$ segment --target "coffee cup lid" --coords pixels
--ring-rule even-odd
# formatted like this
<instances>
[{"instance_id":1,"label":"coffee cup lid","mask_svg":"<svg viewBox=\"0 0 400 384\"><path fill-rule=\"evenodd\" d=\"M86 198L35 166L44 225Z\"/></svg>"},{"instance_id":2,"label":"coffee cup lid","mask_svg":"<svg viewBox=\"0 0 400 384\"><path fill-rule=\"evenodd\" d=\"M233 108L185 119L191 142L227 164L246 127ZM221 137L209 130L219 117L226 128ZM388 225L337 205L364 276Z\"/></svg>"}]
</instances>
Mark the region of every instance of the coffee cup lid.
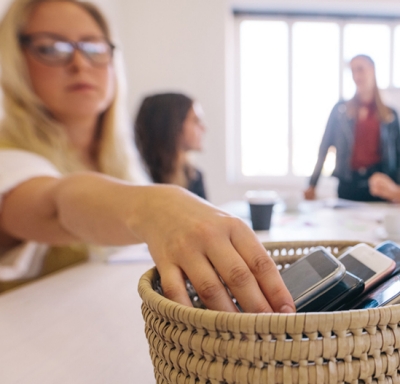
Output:
<instances>
[{"instance_id":1,"label":"coffee cup lid","mask_svg":"<svg viewBox=\"0 0 400 384\"><path fill-rule=\"evenodd\" d=\"M245 193L245 198L249 203L254 204L274 204L278 202L279 200L279 196L275 191L269 190L250 190Z\"/></svg>"}]
</instances>

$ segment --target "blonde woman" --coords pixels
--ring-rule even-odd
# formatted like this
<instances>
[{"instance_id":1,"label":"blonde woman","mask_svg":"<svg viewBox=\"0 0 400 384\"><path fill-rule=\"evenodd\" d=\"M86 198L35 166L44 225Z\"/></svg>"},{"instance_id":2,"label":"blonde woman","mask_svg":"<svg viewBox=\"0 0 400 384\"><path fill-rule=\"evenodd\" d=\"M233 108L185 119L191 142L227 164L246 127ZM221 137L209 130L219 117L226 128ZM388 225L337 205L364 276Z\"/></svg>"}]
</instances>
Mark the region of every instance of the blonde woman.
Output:
<instances>
[{"instance_id":1,"label":"blonde woman","mask_svg":"<svg viewBox=\"0 0 400 384\"><path fill-rule=\"evenodd\" d=\"M131 150L125 146L120 127L113 122L117 115L119 83L114 58L116 52L104 16L92 5L72 0L15 0L0 26L0 48L5 117L1 127L0 174L0 195L2 199L0 215L0 245L9 247L29 241L54 246L70 247L80 243L91 244L116 245L146 242L159 271L164 292L168 298L191 306L184 284L187 275L209 308L231 311L237 310L221 282L221 276L246 312L294 311L293 302L275 266L252 231L241 221L222 212L179 187L166 185L139 186L131 183L132 173L129 168Z\"/></svg>"},{"instance_id":2,"label":"blonde woman","mask_svg":"<svg viewBox=\"0 0 400 384\"><path fill-rule=\"evenodd\" d=\"M389 178L398 183L400 179L400 134L398 117L395 111L383 104L377 86L375 72L375 65L372 59L366 55L357 55L349 62L356 87L356 93L351 100L338 102L331 112L320 147L317 162L309 183L309 187L305 192L306 199L314 199L316 195L316 187L329 147L333 145L336 149L336 165L333 174L339 179L338 196L345 199L360 201L381 201L387 197L376 193L370 193L368 181L374 174L384 174Z\"/></svg>"}]
</instances>

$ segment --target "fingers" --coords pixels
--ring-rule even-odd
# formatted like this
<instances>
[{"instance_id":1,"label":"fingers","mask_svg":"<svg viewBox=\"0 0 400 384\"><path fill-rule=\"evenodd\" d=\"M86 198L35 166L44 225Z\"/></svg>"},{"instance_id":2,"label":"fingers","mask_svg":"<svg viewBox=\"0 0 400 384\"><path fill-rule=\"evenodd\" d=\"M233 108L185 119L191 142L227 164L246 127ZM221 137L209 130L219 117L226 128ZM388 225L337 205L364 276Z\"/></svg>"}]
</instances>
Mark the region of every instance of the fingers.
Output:
<instances>
[{"instance_id":1,"label":"fingers","mask_svg":"<svg viewBox=\"0 0 400 384\"><path fill-rule=\"evenodd\" d=\"M173 242L169 242L166 246L157 244L149 247L155 261L161 277L161 283L165 296L172 300L188 306L192 305L186 290L185 275L191 281L198 295L207 308L212 309L233 312L238 311L221 279L236 298L244 311L256 313L267 312L294 312L295 308L292 298L287 290L273 261L268 255L252 230L242 220L219 213L211 221L203 221L195 227L196 231L188 231L177 239L175 233Z\"/></svg>"},{"instance_id":2,"label":"fingers","mask_svg":"<svg viewBox=\"0 0 400 384\"><path fill-rule=\"evenodd\" d=\"M391 178L384 174L380 173L374 173L368 181L369 185L370 193L375 196L381 197L386 199L391 200L396 198L397 191L397 187Z\"/></svg>"},{"instance_id":3,"label":"fingers","mask_svg":"<svg viewBox=\"0 0 400 384\"><path fill-rule=\"evenodd\" d=\"M375 173L368 179L369 185L389 185L394 184L393 180L388 176L382 173L377 173L379 172Z\"/></svg>"},{"instance_id":4,"label":"fingers","mask_svg":"<svg viewBox=\"0 0 400 384\"><path fill-rule=\"evenodd\" d=\"M187 306L192 306L192 304L186 289L186 283L185 278L182 272L179 267L169 264L166 268L158 267L159 272L161 280L161 284L163 291L164 296L171 300Z\"/></svg>"},{"instance_id":5,"label":"fingers","mask_svg":"<svg viewBox=\"0 0 400 384\"><path fill-rule=\"evenodd\" d=\"M304 191L304 198L307 200L315 200L316 197L315 188L310 186L307 190Z\"/></svg>"},{"instance_id":6,"label":"fingers","mask_svg":"<svg viewBox=\"0 0 400 384\"><path fill-rule=\"evenodd\" d=\"M381 191L380 190L384 184L385 183L383 177L382 179L382 174L375 173L368 179L368 183L370 190L371 194L379 193Z\"/></svg>"},{"instance_id":7,"label":"fingers","mask_svg":"<svg viewBox=\"0 0 400 384\"><path fill-rule=\"evenodd\" d=\"M216 269L220 274L223 280L239 303L242 309L246 312L260 313L265 312L273 312L273 310L260 288L255 277L249 267L230 243L224 246L220 246L219 253L224 256L223 258L215 257L211 254L210 257L214 264Z\"/></svg>"},{"instance_id":8,"label":"fingers","mask_svg":"<svg viewBox=\"0 0 400 384\"><path fill-rule=\"evenodd\" d=\"M185 271L200 298L207 308L210 309L232 312L237 312L238 310L214 269L206 257L200 254L195 256L195 261L186 266ZM222 252L220 255L223 256Z\"/></svg>"},{"instance_id":9,"label":"fingers","mask_svg":"<svg viewBox=\"0 0 400 384\"><path fill-rule=\"evenodd\" d=\"M183 265L185 272L201 300L208 309L220 310L230 312L238 312L238 310L214 269L207 259L203 255L199 254L194 256L191 262ZM164 296L171 300L185 305L192 306L192 304L186 289L186 283L183 272L180 268L173 268L169 267L166 269L160 267L161 284L163 289Z\"/></svg>"},{"instance_id":10,"label":"fingers","mask_svg":"<svg viewBox=\"0 0 400 384\"><path fill-rule=\"evenodd\" d=\"M265 249L251 229L245 226L247 228L240 228L236 227L232 236L232 241L233 245L245 262L256 280L260 290L263 294L271 307L276 312L295 312L295 306L292 298L282 279L278 270L271 257L268 256Z\"/></svg>"},{"instance_id":11,"label":"fingers","mask_svg":"<svg viewBox=\"0 0 400 384\"><path fill-rule=\"evenodd\" d=\"M272 259L267 255L266 251L252 230L239 219L232 220L230 242L220 242L211 247L208 256L211 262L241 306L244 311L256 313L267 312L295 312L295 307L291 295L284 284L277 268Z\"/></svg>"}]
</instances>

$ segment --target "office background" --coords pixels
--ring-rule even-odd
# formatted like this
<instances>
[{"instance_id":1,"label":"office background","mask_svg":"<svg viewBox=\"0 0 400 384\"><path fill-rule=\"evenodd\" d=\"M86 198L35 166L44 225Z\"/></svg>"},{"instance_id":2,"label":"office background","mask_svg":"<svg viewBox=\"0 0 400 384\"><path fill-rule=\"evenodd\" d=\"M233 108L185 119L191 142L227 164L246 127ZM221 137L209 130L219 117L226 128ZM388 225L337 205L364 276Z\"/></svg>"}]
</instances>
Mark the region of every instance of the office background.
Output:
<instances>
[{"instance_id":1,"label":"office background","mask_svg":"<svg viewBox=\"0 0 400 384\"><path fill-rule=\"evenodd\" d=\"M169 90L184 91L200 101L204 109L207 128L204 151L196 156L194 161L204 172L211 202L218 204L229 200L241 198L247 189L267 187L285 191L285 186L266 183L246 183L235 180L232 168L236 154L232 146L232 137L235 127L235 50L233 9L255 11L342 14L400 15L400 0L360 0L333 1L327 0L311 1L259 0L94 0L104 9L111 20L118 39L117 43L123 50L127 77L128 107L130 118L135 113L142 97L150 93ZM0 17L4 12L11 0L1 0L0 5ZM325 180L321 186L323 191L325 183L328 192L333 191L332 180ZM300 190L305 185L306 179L296 181Z\"/></svg>"}]
</instances>

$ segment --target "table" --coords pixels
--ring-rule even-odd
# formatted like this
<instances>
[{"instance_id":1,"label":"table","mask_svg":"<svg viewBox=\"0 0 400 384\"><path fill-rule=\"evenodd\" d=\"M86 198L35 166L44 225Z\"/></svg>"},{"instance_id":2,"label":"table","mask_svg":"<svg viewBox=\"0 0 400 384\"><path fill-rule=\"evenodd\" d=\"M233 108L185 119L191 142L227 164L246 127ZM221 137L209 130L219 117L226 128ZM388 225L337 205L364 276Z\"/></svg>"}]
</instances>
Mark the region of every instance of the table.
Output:
<instances>
[{"instance_id":1,"label":"table","mask_svg":"<svg viewBox=\"0 0 400 384\"><path fill-rule=\"evenodd\" d=\"M126 384L130 383L145 384L155 384L153 370L144 333L144 323L140 310L141 300L137 292L137 286L140 276L153 265L148 262L125 265L108 265L103 262L91 262L73 267L7 293L0 295L0 384Z\"/></svg>"},{"instance_id":2,"label":"table","mask_svg":"<svg viewBox=\"0 0 400 384\"><path fill-rule=\"evenodd\" d=\"M388 239L382 224L384 216L387 212L400 214L400 205L381 203L355 203L349 204L348 208L330 208L336 205L337 199L330 199L326 201L305 202L301 203L297 211L285 212L281 206L277 206L273 213L270 231L256 231L260 241L314 240L355 240L376 243ZM234 201L223 205L221 208L230 213L239 216L250 226L250 217L247 203L240 201ZM390 239L398 242L400 239Z\"/></svg>"},{"instance_id":3,"label":"table","mask_svg":"<svg viewBox=\"0 0 400 384\"><path fill-rule=\"evenodd\" d=\"M98 261L75 266L10 292L0 295L0 384L132 384L154 384L152 364L148 352L148 345L144 333L144 323L140 310L141 301L137 291L139 277L152 266L152 262L143 261L122 265L111 265ZM344 239L377 242L384 238L379 232L382 218L386 211L400 210L396 205L370 204L349 209L329 209L322 206L311 206L299 212L274 212L273 223L270 231L257 233L261 240L277 240ZM248 222L247 206L242 202L235 202L222 208L240 215Z\"/></svg>"}]
</instances>

